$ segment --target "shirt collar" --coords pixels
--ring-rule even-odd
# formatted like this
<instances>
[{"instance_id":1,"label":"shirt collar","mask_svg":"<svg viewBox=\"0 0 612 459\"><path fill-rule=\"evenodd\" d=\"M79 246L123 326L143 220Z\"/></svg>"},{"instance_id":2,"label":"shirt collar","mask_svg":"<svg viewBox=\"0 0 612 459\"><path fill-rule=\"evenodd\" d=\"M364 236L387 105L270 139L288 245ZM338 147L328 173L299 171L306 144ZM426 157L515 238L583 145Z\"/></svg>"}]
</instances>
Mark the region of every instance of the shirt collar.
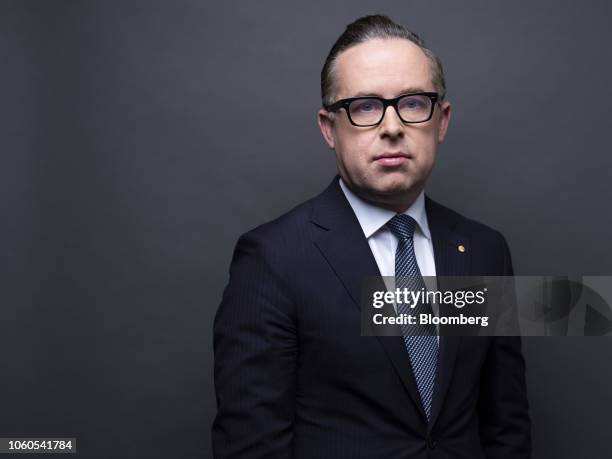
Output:
<instances>
[{"instance_id":1,"label":"shirt collar","mask_svg":"<svg viewBox=\"0 0 612 459\"><path fill-rule=\"evenodd\" d=\"M359 197L348 188L341 178L339 178L339 183L342 190L353 210L367 239L381 229L392 218L397 214L395 212L376 206L366 201ZM425 206L424 191L422 191L410 207L402 213L414 218L421 232L427 239L431 239L426 213Z\"/></svg>"}]
</instances>

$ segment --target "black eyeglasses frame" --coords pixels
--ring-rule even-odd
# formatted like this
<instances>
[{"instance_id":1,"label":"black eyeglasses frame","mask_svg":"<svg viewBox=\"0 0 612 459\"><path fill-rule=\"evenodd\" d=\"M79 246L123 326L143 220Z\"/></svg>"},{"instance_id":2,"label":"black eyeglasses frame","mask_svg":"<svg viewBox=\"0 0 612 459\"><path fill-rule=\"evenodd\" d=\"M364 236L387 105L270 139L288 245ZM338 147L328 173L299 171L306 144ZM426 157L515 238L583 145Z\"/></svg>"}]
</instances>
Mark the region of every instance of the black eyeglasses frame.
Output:
<instances>
[{"instance_id":1,"label":"black eyeglasses frame","mask_svg":"<svg viewBox=\"0 0 612 459\"><path fill-rule=\"evenodd\" d=\"M439 101L439 94L435 92L417 92L404 94L392 99L387 99L376 96L365 96L342 99L323 107L329 112L335 112L343 107L351 124L357 127L370 127L379 125L384 118L388 106L393 106L398 116L403 123L410 124L416 124L429 121L432 117L435 106ZM421 121L407 121L402 118L399 112L397 105L400 99L409 96L418 96L426 96L432 101L431 109L428 117ZM352 102L358 100L363 100L365 99L373 99L381 101L383 105L383 111L380 120L376 123L364 125L355 123L350 114L349 107Z\"/></svg>"}]
</instances>

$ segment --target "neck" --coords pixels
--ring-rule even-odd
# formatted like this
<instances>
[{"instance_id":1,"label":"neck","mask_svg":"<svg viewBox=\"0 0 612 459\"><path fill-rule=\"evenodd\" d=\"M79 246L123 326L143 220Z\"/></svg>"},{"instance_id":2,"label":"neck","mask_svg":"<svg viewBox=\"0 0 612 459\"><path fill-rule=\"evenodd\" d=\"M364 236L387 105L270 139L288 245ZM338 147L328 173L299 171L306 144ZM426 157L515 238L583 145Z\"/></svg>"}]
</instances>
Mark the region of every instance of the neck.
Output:
<instances>
[{"instance_id":1,"label":"neck","mask_svg":"<svg viewBox=\"0 0 612 459\"><path fill-rule=\"evenodd\" d=\"M355 195L359 196L362 199L375 206L400 214L404 212L413 205L423 189L406 192L400 195L380 195L366 192L362 190L357 190L347 185Z\"/></svg>"}]
</instances>

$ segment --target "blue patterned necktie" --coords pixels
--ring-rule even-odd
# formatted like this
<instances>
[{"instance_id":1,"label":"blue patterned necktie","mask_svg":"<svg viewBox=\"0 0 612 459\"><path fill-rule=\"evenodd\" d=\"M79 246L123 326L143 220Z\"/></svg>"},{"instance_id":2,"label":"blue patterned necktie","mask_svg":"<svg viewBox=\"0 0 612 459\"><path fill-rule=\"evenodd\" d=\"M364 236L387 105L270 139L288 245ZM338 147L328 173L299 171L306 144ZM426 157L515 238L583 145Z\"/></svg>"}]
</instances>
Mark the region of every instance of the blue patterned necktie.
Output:
<instances>
[{"instance_id":1,"label":"blue patterned necktie","mask_svg":"<svg viewBox=\"0 0 612 459\"><path fill-rule=\"evenodd\" d=\"M398 314L411 314L417 316L417 324L401 326L402 332L425 413L429 421L436 374L438 355L438 342L434 325L418 325L419 314L424 313L432 314L432 309L429 303L419 302L412 311L406 303L398 303L397 308ZM412 217L399 213L388 222L387 226L398 239L398 244L395 257L395 268L396 288L405 289L418 292L426 287L420 272L415 256L413 238L416 222Z\"/></svg>"}]
</instances>

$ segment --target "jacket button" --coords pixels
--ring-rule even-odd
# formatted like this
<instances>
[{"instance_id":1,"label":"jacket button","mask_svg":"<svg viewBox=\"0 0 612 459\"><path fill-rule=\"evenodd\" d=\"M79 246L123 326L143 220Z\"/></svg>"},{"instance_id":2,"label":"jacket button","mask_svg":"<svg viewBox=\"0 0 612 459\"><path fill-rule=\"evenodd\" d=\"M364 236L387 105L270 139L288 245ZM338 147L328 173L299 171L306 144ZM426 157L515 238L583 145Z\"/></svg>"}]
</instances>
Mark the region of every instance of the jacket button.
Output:
<instances>
[{"instance_id":1,"label":"jacket button","mask_svg":"<svg viewBox=\"0 0 612 459\"><path fill-rule=\"evenodd\" d=\"M427 437L426 441L427 443L427 447L430 449L434 449L436 446L436 441L430 437Z\"/></svg>"}]
</instances>

